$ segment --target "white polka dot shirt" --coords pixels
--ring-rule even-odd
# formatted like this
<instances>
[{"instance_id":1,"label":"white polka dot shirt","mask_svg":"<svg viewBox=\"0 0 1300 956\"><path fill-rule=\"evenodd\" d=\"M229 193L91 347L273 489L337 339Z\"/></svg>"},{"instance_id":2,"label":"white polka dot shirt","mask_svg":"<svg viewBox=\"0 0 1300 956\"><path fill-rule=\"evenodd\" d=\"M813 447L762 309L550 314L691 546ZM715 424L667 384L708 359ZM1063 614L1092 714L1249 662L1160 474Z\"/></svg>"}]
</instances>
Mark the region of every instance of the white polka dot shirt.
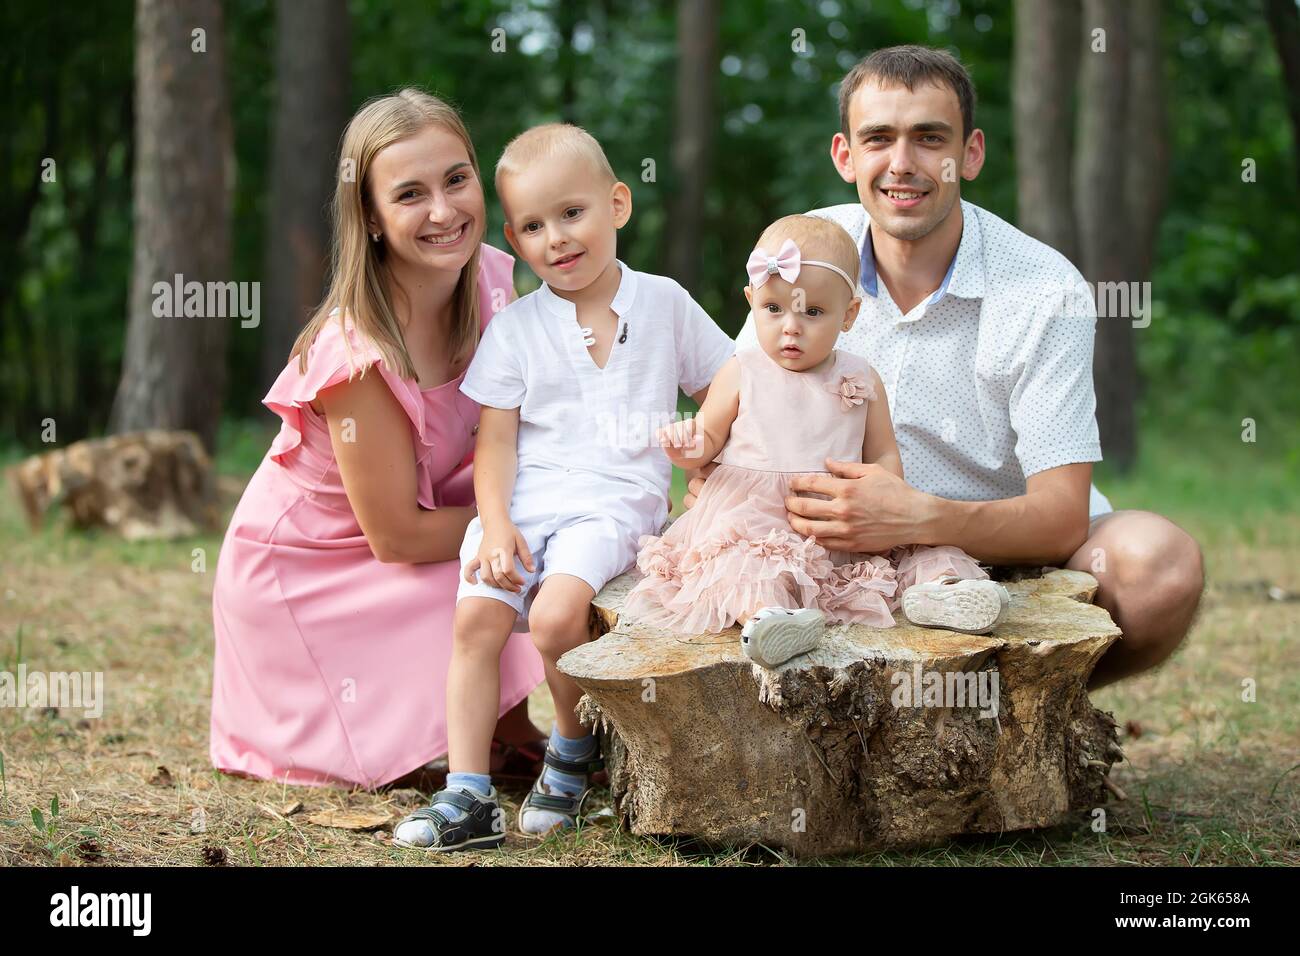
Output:
<instances>
[{"instance_id":1,"label":"white polka dot shirt","mask_svg":"<svg viewBox=\"0 0 1300 956\"><path fill-rule=\"evenodd\" d=\"M940 287L905 316L877 277L866 212L854 202L809 212L842 225L863 252L859 291L864 300L855 326L839 337L837 346L866 358L878 372L886 388L906 479L923 491L954 500L996 500L1025 494L1027 477L1061 465L1101 460L1092 372L1096 312L1094 302L1077 269L1062 255L984 209L962 200L963 231L958 250ZM737 350L758 345L751 315L737 339ZM1109 512L1109 502L1093 487L1089 514Z\"/></svg>"}]
</instances>

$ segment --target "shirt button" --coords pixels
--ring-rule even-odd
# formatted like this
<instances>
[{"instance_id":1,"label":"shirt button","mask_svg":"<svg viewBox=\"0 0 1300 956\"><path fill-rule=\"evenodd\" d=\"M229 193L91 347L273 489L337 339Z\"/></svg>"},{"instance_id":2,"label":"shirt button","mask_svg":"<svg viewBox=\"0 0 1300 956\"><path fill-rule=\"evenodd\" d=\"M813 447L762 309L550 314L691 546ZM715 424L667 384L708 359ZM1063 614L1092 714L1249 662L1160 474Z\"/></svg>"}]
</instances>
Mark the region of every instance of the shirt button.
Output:
<instances>
[{"instance_id":1,"label":"shirt button","mask_svg":"<svg viewBox=\"0 0 1300 956\"><path fill-rule=\"evenodd\" d=\"M471 434L477 435L479 430L479 426L477 423L472 427Z\"/></svg>"}]
</instances>

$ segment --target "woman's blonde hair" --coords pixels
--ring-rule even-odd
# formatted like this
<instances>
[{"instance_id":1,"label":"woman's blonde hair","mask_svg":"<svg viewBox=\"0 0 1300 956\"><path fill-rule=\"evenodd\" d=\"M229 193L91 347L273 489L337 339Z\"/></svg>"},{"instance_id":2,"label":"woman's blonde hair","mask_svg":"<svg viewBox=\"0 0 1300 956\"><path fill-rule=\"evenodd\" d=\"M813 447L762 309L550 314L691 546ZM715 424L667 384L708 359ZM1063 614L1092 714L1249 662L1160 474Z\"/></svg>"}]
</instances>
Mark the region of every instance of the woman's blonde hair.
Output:
<instances>
[{"instance_id":1,"label":"woman's blonde hair","mask_svg":"<svg viewBox=\"0 0 1300 956\"><path fill-rule=\"evenodd\" d=\"M385 245L370 241L366 222L371 205L368 176L373 160L382 149L436 125L462 140L477 179L481 182L476 154L467 130L457 111L439 98L416 88L404 88L393 94L374 98L365 103L350 121L341 139L339 175L331 207L331 275L326 295L296 341L289 357L298 356L300 373L306 373L308 349L335 310L341 330L346 316L361 335L374 344L387 366L409 380L417 378L385 280ZM479 338L478 276L481 248L476 249L462 271L454 293L449 349L452 366L471 356ZM345 347L351 349L345 334Z\"/></svg>"}]
</instances>

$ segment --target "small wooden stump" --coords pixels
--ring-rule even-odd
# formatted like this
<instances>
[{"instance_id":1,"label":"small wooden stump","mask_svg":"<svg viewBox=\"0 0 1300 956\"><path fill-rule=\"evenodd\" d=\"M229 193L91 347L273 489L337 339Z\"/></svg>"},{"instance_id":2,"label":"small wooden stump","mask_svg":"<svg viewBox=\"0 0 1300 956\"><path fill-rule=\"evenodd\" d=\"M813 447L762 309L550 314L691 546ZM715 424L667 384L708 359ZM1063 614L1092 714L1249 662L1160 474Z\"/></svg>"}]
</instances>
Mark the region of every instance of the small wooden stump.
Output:
<instances>
[{"instance_id":1,"label":"small wooden stump","mask_svg":"<svg viewBox=\"0 0 1300 956\"><path fill-rule=\"evenodd\" d=\"M1091 604L1098 583L1086 573L1050 569L1043 576L1006 584L1012 596L1011 611L994 636L973 636L914 627L903 620L891 630L832 624L821 647L770 672L749 661L740 650L738 627L721 634L685 635L619 622L624 597L638 578L635 570L610 583L594 600L593 627L602 637L564 655L558 666L585 691L578 715L604 734L612 795L622 822L636 834L678 835L731 844L757 842L808 857L931 843L963 833L992 833L1052 825L1105 802L1108 769L1121 756L1113 718L1091 707L1085 684L1099 657L1121 633L1104 610ZM996 716L979 716L992 700L924 697L940 680L954 690L982 681L986 692L997 688ZM909 701L905 694L920 684L921 700Z\"/></svg>"},{"instance_id":2,"label":"small wooden stump","mask_svg":"<svg viewBox=\"0 0 1300 956\"><path fill-rule=\"evenodd\" d=\"M110 529L127 540L170 539L218 529L219 521L215 478L212 463L196 434L186 431L149 430L81 441L26 460L8 470L32 528L39 529L51 507L63 507L77 530L98 527Z\"/></svg>"}]
</instances>

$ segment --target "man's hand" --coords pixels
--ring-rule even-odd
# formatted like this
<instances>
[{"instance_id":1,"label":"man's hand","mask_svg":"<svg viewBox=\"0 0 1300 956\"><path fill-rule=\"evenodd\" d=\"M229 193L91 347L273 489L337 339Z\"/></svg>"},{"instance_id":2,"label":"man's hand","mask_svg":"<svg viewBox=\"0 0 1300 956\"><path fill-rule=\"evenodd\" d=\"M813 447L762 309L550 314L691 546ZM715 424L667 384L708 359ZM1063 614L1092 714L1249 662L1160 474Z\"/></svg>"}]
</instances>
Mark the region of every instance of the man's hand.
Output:
<instances>
[{"instance_id":1,"label":"man's hand","mask_svg":"<svg viewBox=\"0 0 1300 956\"><path fill-rule=\"evenodd\" d=\"M717 468L718 462L708 462L696 470L687 472L687 492L683 498L683 509L690 509L695 503L704 486L706 479Z\"/></svg>"},{"instance_id":2,"label":"man's hand","mask_svg":"<svg viewBox=\"0 0 1300 956\"><path fill-rule=\"evenodd\" d=\"M898 545L931 543L925 537L931 510L928 496L908 485L895 474L878 465L826 460L829 475L809 475L796 477L792 482L792 492L811 492L829 496L830 500L800 497L793 493L785 499L791 525L797 533L813 537L828 550L878 554Z\"/></svg>"}]
</instances>

